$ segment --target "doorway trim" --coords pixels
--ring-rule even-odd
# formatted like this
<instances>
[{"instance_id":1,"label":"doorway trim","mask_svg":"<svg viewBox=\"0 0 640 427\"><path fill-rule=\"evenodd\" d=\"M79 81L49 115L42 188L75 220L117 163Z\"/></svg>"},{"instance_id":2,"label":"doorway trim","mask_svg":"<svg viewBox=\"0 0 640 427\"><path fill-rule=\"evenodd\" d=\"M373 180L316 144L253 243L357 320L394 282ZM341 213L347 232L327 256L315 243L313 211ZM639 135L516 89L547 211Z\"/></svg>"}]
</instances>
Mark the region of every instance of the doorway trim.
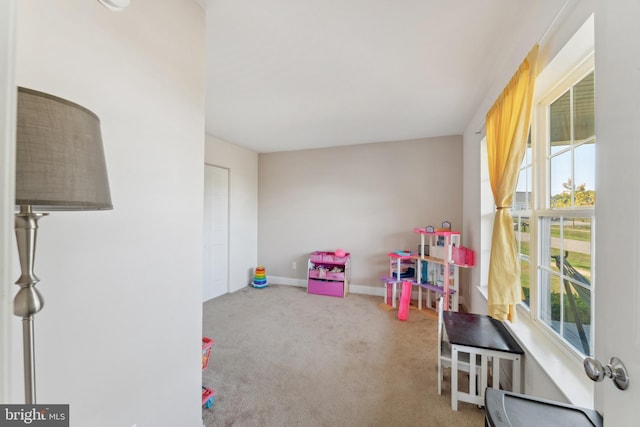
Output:
<instances>
[{"instance_id":1,"label":"doorway trim","mask_svg":"<svg viewBox=\"0 0 640 427\"><path fill-rule=\"evenodd\" d=\"M12 303L14 291L11 277L13 273L12 262L15 245L15 238L13 233L15 202L15 136L16 102L15 65L17 6L17 0L0 1L0 56L8 59L0 68L0 162L2 166L0 174L0 321L0 376L3 380L0 386L0 402L11 402L11 392L13 381L11 363L13 336L13 327Z\"/></svg>"}]
</instances>

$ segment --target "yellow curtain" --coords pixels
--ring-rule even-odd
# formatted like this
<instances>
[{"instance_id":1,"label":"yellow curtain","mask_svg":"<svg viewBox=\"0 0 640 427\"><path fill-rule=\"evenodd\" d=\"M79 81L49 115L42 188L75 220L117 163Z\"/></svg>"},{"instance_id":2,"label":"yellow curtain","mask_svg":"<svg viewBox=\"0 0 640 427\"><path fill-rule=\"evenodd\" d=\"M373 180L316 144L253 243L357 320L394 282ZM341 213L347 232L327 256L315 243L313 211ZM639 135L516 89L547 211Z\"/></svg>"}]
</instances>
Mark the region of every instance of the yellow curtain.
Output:
<instances>
[{"instance_id":1,"label":"yellow curtain","mask_svg":"<svg viewBox=\"0 0 640 427\"><path fill-rule=\"evenodd\" d=\"M486 116L486 133L490 181L496 206L496 212L494 220L488 284L488 310L490 316L499 320L516 320L515 306L521 299L520 267L515 240L513 221L510 210L521 163L526 149L526 142L531 119L532 103L535 81L538 44L529 53L511 80Z\"/></svg>"}]
</instances>

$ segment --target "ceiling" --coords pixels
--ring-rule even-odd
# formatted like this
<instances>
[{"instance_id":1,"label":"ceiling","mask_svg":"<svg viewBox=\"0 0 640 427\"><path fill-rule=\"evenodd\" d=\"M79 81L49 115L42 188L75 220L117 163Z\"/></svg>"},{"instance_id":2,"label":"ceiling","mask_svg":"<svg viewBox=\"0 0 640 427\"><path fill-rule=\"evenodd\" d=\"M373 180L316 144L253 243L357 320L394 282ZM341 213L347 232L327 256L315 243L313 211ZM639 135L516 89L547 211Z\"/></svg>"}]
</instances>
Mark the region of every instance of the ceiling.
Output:
<instances>
[{"instance_id":1,"label":"ceiling","mask_svg":"<svg viewBox=\"0 0 640 427\"><path fill-rule=\"evenodd\" d=\"M206 130L209 134L260 153L462 134L495 78L504 75L503 66L513 52L519 36L535 22L544 31L568 0L212 0L197 0L205 8L207 19Z\"/></svg>"}]
</instances>

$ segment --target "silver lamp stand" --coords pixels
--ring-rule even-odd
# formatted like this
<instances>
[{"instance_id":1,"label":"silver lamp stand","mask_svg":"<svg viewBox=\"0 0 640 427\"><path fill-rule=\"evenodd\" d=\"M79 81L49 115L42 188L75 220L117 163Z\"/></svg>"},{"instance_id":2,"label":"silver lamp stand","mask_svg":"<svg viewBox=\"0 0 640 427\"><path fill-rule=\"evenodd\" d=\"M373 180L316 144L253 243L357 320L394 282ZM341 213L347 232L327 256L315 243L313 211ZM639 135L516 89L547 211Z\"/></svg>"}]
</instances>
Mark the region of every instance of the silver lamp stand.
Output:
<instances>
[{"instance_id":1,"label":"silver lamp stand","mask_svg":"<svg viewBox=\"0 0 640 427\"><path fill-rule=\"evenodd\" d=\"M34 266L38 220L48 214L44 213L34 213L29 205L23 205L15 216L15 231L21 270L21 275L15 284L19 285L20 289L14 299L14 314L22 318L23 338L24 383L25 389L25 404L36 404L35 384L34 327L33 317L44 307L44 300L35 286L39 281L33 270Z\"/></svg>"}]
</instances>

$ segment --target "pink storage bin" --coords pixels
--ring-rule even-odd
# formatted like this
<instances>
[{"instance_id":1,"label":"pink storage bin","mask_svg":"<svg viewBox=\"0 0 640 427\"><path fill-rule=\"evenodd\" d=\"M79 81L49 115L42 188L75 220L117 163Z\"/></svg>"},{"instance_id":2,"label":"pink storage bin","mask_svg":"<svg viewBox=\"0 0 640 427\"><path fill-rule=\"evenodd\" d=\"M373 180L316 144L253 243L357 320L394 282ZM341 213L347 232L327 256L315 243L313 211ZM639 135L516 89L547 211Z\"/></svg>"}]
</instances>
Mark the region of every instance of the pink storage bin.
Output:
<instances>
[{"instance_id":1,"label":"pink storage bin","mask_svg":"<svg viewBox=\"0 0 640 427\"><path fill-rule=\"evenodd\" d=\"M341 280L341 281L345 279L344 272L327 272L326 274L326 278L330 280Z\"/></svg>"},{"instance_id":2,"label":"pink storage bin","mask_svg":"<svg viewBox=\"0 0 640 427\"><path fill-rule=\"evenodd\" d=\"M332 280L344 280L345 276L344 277L344 272L331 272L320 270L310 270L309 273L309 278L325 279Z\"/></svg>"},{"instance_id":3,"label":"pink storage bin","mask_svg":"<svg viewBox=\"0 0 640 427\"><path fill-rule=\"evenodd\" d=\"M336 282L324 281L309 279L308 282L308 293L315 294L330 296L344 297L344 282Z\"/></svg>"},{"instance_id":4,"label":"pink storage bin","mask_svg":"<svg viewBox=\"0 0 640 427\"><path fill-rule=\"evenodd\" d=\"M312 252L310 255L310 260L315 263L322 262L323 260L323 252L315 251L317 252Z\"/></svg>"},{"instance_id":5,"label":"pink storage bin","mask_svg":"<svg viewBox=\"0 0 640 427\"><path fill-rule=\"evenodd\" d=\"M331 263L335 262L334 261L334 256L333 252L324 252L322 256L322 262Z\"/></svg>"},{"instance_id":6,"label":"pink storage bin","mask_svg":"<svg viewBox=\"0 0 640 427\"><path fill-rule=\"evenodd\" d=\"M320 270L309 270L309 278L326 278L322 276L326 276L326 273L324 273Z\"/></svg>"},{"instance_id":7,"label":"pink storage bin","mask_svg":"<svg viewBox=\"0 0 640 427\"><path fill-rule=\"evenodd\" d=\"M348 258L349 254L345 254L347 255L341 257L334 255L334 262L338 264L342 264L346 263Z\"/></svg>"}]
</instances>

